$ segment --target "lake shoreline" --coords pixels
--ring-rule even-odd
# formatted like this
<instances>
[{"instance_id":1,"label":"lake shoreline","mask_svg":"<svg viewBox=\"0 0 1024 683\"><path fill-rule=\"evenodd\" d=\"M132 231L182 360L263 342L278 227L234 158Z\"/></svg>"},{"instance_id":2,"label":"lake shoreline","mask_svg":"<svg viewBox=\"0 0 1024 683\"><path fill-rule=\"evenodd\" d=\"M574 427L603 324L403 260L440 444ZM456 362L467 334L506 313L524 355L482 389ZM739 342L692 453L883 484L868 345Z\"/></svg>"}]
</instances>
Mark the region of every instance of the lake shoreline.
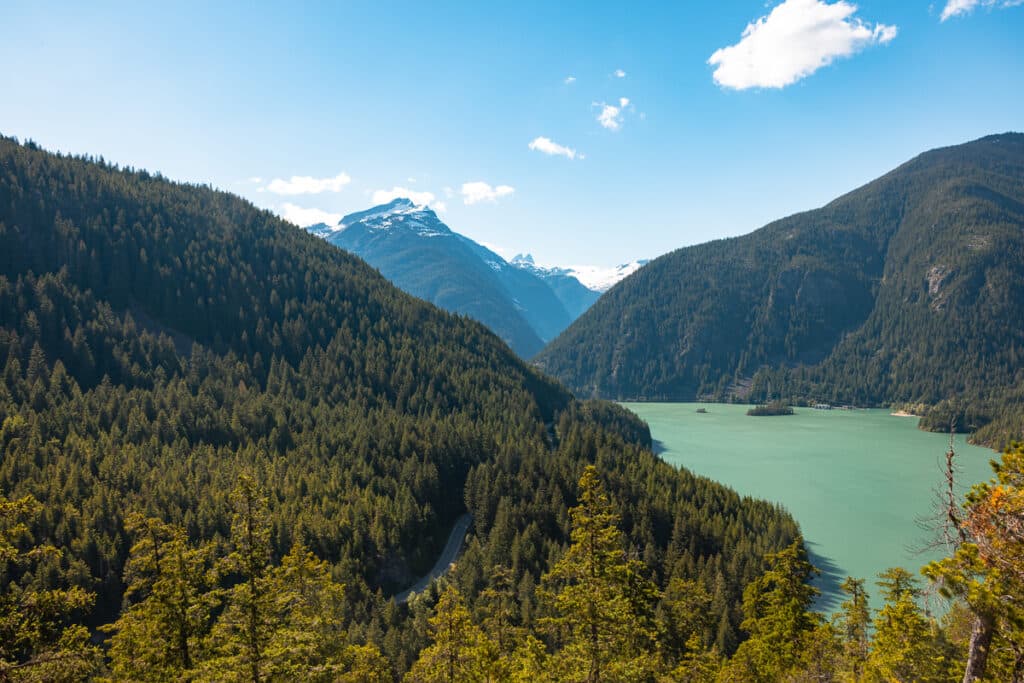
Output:
<instances>
[{"instance_id":1,"label":"lake shoreline","mask_svg":"<svg viewBox=\"0 0 1024 683\"><path fill-rule=\"evenodd\" d=\"M891 408L852 410L799 410L785 420L754 420L744 415L749 405L740 404L623 402L623 406L640 416L650 427L655 453L666 462L727 486L738 494L772 502L785 508L799 524L809 550L824 572L815 585L824 592L815 608L826 613L843 599L838 586L847 575L867 580L874 608L881 604L874 583L879 572L899 565L916 574L920 567L939 556L934 551L918 552L929 544L917 521L930 515L933 488L942 481L943 456L948 447L948 435L919 430L914 422L891 414ZM989 449L966 443L964 435L956 435L956 450L962 474L957 486L961 492L991 476Z\"/></svg>"}]
</instances>

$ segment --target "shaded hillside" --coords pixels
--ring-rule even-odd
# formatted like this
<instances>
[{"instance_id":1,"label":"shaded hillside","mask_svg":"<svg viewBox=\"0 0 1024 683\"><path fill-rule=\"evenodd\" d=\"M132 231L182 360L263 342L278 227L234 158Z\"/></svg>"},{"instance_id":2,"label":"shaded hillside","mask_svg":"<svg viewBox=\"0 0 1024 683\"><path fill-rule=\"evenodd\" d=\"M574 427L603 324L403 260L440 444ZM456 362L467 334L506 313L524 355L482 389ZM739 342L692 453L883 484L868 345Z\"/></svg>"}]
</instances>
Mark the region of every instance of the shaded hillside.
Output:
<instances>
[{"instance_id":1,"label":"shaded hillside","mask_svg":"<svg viewBox=\"0 0 1024 683\"><path fill-rule=\"evenodd\" d=\"M487 325L501 337L522 357L528 358L568 326L572 319L559 299L545 282L531 273L511 266L500 256L467 238L451 231L430 208L414 205L409 199L396 199L390 203L343 217L338 226L315 226L309 229L330 242L363 258L401 289L450 311L467 315Z\"/></svg>"},{"instance_id":2,"label":"shaded hillside","mask_svg":"<svg viewBox=\"0 0 1024 683\"><path fill-rule=\"evenodd\" d=\"M475 519L458 579L474 608L495 564L508 568L513 586L533 587L568 541L567 506L574 504L580 475L587 463L597 463L621 507L630 549L647 560L661 586L674 577L698 580L715 594L715 634L726 649L737 643L741 591L764 569L764 553L784 547L798 532L785 512L668 466L650 452L650 432L635 416L611 404L574 401L559 385L532 370L481 324L442 311L397 289L366 263L232 195L86 159L59 156L0 137L0 497L35 496L44 508L30 528L36 543L53 543L64 554L39 556L37 572L5 574L4 582L82 586L98 594L94 611L81 617L93 625L114 619L123 604L125 560L132 541L124 521L134 511L181 525L191 541L210 540L222 552L231 527L230 490L248 472L267 490L272 562L278 562L297 539L330 565L334 579L345 583L345 639L378 644L399 674L426 642L425 618L389 603L386 597L431 566L455 518L469 510ZM523 587L521 622L532 627L537 599Z\"/></svg>"},{"instance_id":3,"label":"shaded hillside","mask_svg":"<svg viewBox=\"0 0 1024 683\"><path fill-rule=\"evenodd\" d=\"M572 319L576 319L590 307L600 296L600 292L590 289L582 284L572 273L569 269L554 267L543 267L536 265L532 256L528 254L518 254L509 263L517 268L528 271L547 283L566 309Z\"/></svg>"},{"instance_id":4,"label":"shaded hillside","mask_svg":"<svg viewBox=\"0 0 1024 683\"><path fill-rule=\"evenodd\" d=\"M934 406L949 398L974 407L975 427L1006 412L1017 413L1024 375L1024 134L1005 134L925 153L881 178L817 210L790 216L745 236L677 250L652 262L604 295L598 303L538 356L537 363L581 394L591 396L680 400L709 397L765 399L770 394L787 398L873 405L894 402L919 402Z\"/></svg>"}]
</instances>

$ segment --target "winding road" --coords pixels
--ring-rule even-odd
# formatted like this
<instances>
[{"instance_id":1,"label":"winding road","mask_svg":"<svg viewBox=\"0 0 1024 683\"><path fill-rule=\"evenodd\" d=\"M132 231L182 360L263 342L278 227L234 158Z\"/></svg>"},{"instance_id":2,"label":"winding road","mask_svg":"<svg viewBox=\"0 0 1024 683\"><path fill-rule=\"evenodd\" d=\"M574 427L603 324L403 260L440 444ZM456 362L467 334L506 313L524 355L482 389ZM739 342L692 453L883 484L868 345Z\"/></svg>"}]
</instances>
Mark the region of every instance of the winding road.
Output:
<instances>
[{"instance_id":1,"label":"winding road","mask_svg":"<svg viewBox=\"0 0 1024 683\"><path fill-rule=\"evenodd\" d=\"M407 602L413 595L423 592L433 580L445 574L457 558L472 522L472 516L468 512L457 519L450 533L446 544L441 554L428 574L422 577L408 589L394 596L395 601L400 604Z\"/></svg>"}]
</instances>

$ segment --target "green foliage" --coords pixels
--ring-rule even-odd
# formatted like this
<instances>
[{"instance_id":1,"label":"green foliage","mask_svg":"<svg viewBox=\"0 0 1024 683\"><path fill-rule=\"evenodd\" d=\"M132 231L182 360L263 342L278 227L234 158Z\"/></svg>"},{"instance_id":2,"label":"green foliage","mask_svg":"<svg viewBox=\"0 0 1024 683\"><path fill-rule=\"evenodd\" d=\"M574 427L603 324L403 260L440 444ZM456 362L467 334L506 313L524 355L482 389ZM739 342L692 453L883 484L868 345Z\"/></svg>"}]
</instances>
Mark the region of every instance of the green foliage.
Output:
<instances>
[{"instance_id":1,"label":"green foliage","mask_svg":"<svg viewBox=\"0 0 1024 683\"><path fill-rule=\"evenodd\" d=\"M961 430L978 429L977 439L997 447L1024 432L1024 329L1019 324L1024 315L1024 134L1005 134L926 153L820 209L790 216L745 236L680 249L654 261L612 289L537 357L538 364L581 395L619 399L684 400L704 398L764 400L780 396L790 401L864 405L912 402L936 407L936 413L923 424L946 432L951 414L959 415Z\"/></svg>"},{"instance_id":2,"label":"green foliage","mask_svg":"<svg viewBox=\"0 0 1024 683\"><path fill-rule=\"evenodd\" d=\"M61 552L51 545L33 543L30 532L30 523L42 512L42 507L31 495L12 501L0 495L0 681L80 681L96 671L100 662L100 652L90 643L88 631L80 625L71 625L68 620L91 607L94 596L79 587L42 589L33 583L33 573L47 570L47 563L60 558Z\"/></svg>"},{"instance_id":3,"label":"green foliage","mask_svg":"<svg viewBox=\"0 0 1024 683\"><path fill-rule=\"evenodd\" d=\"M792 407L780 401L774 401L769 403L760 405L750 408L747 412L747 416L784 416L793 415L794 411Z\"/></svg>"},{"instance_id":4,"label":"green foliage","mask_svg":"<svg viewBox=\"0 0 1024 683\"><path fill-rule=\"evenodd\" d=\"M932 624L922 614L916 601L920 594L916 579L903 568L892 568L881 574L879 583L886 602L875 619L867 677L869 681L880 681L906 683L944 680L942 656Z\"/></svg>"},{"instance_id":5,"label":"green foliage","mask_svg":"<svg viewBox=\"0 0 1024 683\"><path fill-rule=\"evenodd\" d=\"M834 617L833 622L841 640L843 649L840 670L850 680L858 682L866 669L870 645L869 633L871 622L870 611L868 605L868 594L864 588L865 580L847 577L841 585L840 589L850 597L841 603L841 612Z\"/></svg>"},{"instance_id":6,"label":"green foliage","mask_svg":"<svg viewBox=\"0 0 1024 683\"><path fill-rule=\"evenodd\" d=\"M536 630L538 581L571 541L568 508L577 504L577 482L588 464L596 464L620 507L625 550L645 563L659 588L675 578L697 582L712 596L713 637L729 653L739 640L737 605L744 587L762 571L764 554L785 547L798 532L788 513L661 462L651 451L647 426L619 406L574 400L565 390L528 367L481 325L442 312L398 291L366 264L231 195L81 158L59 156L0 138L0 492L15 498L31 494L43 505L30 527L33 538L62 552L38 557L38 568L17 574L38 589L95 592L95 607L74 612L72 620L89 628L115 622L112 664L159 678L183 667L182 623L194 669L215 660L251 665L246 649L223 644L246 635L244 607L255 602L261 615L278 609L265 591L299 540L346 590L339 649L307 656L344 664L354 657L373 670L375 646L398 675L404 673L427 643L430 602L400 607L387 599L430 568L456 517L469 510L475 518L466 549L451 576L472 613L486 616L491 567L508 567L502 607L486 627ZM231 492L244 472L262 485L259 532L247 552L238 532ZM160 543L181 554L186 571L155 574L142 547L130 561L141 530L125 524L135 513L153 522ZM187 587L189 616L174 622L165 595L171 586ZM261 658L273 652L273 628L255 628ZM220 568L215 577L199 570L208 562Z\"/></svg>"},{"instance_id":7,"label":"green foliage","mask_svg":"<svg viewBox=\"0 0 1024 683\"><path fill-rule=\"evenodd\" d=\"M657 587L645 576L643 562L627 557L624 537L618 526L620 519L599 479L596 467L590 466L585 469L580 481L579 505L570 510L572 528L570 547L542 579L542 598L552 615L542 619L541 625L560 648L550 663L559 678L597 683L605 681L639 681L652 676L655 670L653 608L658 595Z\"/></svg>"},{"instance_id":8,"label":"green foliage","mask_svg":"<svg viewBox=\"0 0 1024 683\"><path fill-rule=\"evenodd\" d=\"M491 670L495 667L493 646L476 624L472 620L469 612L458 593L453 587L449 586L442 594L429 621L432 643L422 651L405 678L409 683L457 683L462 681L475 682L489 680Z\"/></svg>"},{"instance_id":9,"label":"green foliage","mask_svg":"<svg viewBox=\"0 0 1024 683\"><path fill-rule=\"evenodd\" d=\"M994 478L973 488L967 499L957 530L963 540L950 556L929 564L922 571L946 596L958 599L971 616L971 634L967 643L970 677L964 680L980 680L988 672L997 678L1001 675L1005 679L1024 676L1024 445L1014 444L1007 448L999 462L993 462Z\"/></svg>"},{"instance_id":10,"label":"green foliage","mask_svg":"<svg viewBox=\"0 0 1024 683\"><path fill-rule=\"evenodd\" d=\"M104 629L113 632L108 653L113 680L178 681L190 672L201 653L212 619L212 610L218 604L212 592L214 583L212 574L213 547L207 543L197 548L190 544L184 529L132 512L125 521L126 531L135 538L124 573L126 605L117 621Z\"/></svg>"},{"instance_id":11,"label":"green foliage","mask_svg":"<svg viewBox=\"0 0 1024 683\"><path fill-rule=\"evenodd\" d=\"M818 592L808 581L818 572L808 560L802 538L798 538L788 548L768 556L769 570L745 589L743 601L744 620L741 626L750 636L738 649L729 667L740 680L763 681L778 681L798 667L801 657L815 637L817 628L821 625L821 617L809 611Z\"/></svg>"}]
</instances>

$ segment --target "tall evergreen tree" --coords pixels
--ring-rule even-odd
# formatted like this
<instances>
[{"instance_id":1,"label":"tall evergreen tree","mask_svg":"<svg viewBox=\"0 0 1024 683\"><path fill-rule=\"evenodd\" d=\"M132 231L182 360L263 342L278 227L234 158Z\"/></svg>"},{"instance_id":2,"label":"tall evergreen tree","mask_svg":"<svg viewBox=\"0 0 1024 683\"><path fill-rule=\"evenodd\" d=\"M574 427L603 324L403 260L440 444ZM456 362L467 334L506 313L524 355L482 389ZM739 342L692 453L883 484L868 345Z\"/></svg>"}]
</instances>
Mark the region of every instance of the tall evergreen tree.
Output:
<instances>
[{"instance_id":1,"label":"tall evergreen tree","mask_svg":"<svg viewBox=\"0 0 1024 683\"><path fill-rule=\"evenodd\" d=\"M213 550L211 545L191 546L184 529L133 512L126 521L126 528L135 538L125 570L127 605L118 620L106 629L113 632L108 653L113 680L163 681L188 680L196 661L201 657L202 643L209 630L216 601L211 577Z\"/></svg>"},{"instance_id":2,"label":"tall evergreen tree","mask_svg":"<svg viewBox=\"0 0 1024 683\"><path fill-rule=\"evenodd\" d=\"M22 580L48 560L58 559L62 552L52 545L34 543L29 532L30 524L42 510L42 506L30 495L12 501L0 495L0 681L76 681L86 679L97 670L100 659L98 649L91 645L88 631L81 625L69 625L69 617L89 609L95 596L79 587L57 588L40 588Z\"/></svg>"},{"instance_id":3,"label":"tall evergreen tree","mask_svg":"<svg viewBox=\"0 0 1024 683\"><path fill-rule=\"evenodd\" d=\"M625 550L625 539L619 528L620 518L603 487L595 467L587 466L579 482L579 505L570 510L572 525L570 547L542 579L542 597L552 615L541 619L559 649L552 658L553 669L561 679L599 683L607 681L640 681L652 676L657 667L654 652L655 632L653 622L653 607L658 595L656 587L644 575L643 563L628 556Z\"/></svg>"},{"instance_id":4,"label":"tall evergreen tree","mask_svg":"<svg viewBox=\"0 0 1024 683\"><path fill-rule=\"evenodd\" d=\"M842 673L853 681L859 681L865 670L869 652L871 619L867 593L864 587L865 580L847 577L839 588L849 597L841 603L841 610L834 619L835 625L843 644Z\"/></svg>"},{"instance_id":5,"label":"tall evergreen tree","mask_svg":"<svg viewBox=\"0 0 1024 683\"><path fill-rule=\"evenodd\" d=\"M456 683L464 681L472 683L490 680L494 666L494 655L493 646L473 620L461 597L455 588L449 585L442 594L429 621L432 643L422 651L404 679L410 683Z\"/></svg>"},{"instance_id":6,"label":"tall evergreen tree","mask_svg":"<svg viewBox=\"0 0 1024 683\"><path fill-rule=\"evenodd\" d=\"M788 548L768 556L769 569L745 589L743 601L744 620L741 625L750 637L740 645L730 664L729 672L739 680L771 682L781 680L797 667L813 633L821 623L821 616L809 611L819 590L810 585L810 580L818 572L808 560L802 538L797 538Z\"/></svg>"},{"instance_id":7,"label":"tall evergreen tree","mask_svg":"<svg viewBox=\"0 0 1024 683\"><path fill-rule=\"evenodd\" d=\"M916 579L904 569L897 567L881 573L879 583L886 602L875 618L869 663L868 680L901 683L940 681L942 669L941 653L936 646L931 625L921 612L916 601L920 594Z\"/></svg>"}]
</instances>

